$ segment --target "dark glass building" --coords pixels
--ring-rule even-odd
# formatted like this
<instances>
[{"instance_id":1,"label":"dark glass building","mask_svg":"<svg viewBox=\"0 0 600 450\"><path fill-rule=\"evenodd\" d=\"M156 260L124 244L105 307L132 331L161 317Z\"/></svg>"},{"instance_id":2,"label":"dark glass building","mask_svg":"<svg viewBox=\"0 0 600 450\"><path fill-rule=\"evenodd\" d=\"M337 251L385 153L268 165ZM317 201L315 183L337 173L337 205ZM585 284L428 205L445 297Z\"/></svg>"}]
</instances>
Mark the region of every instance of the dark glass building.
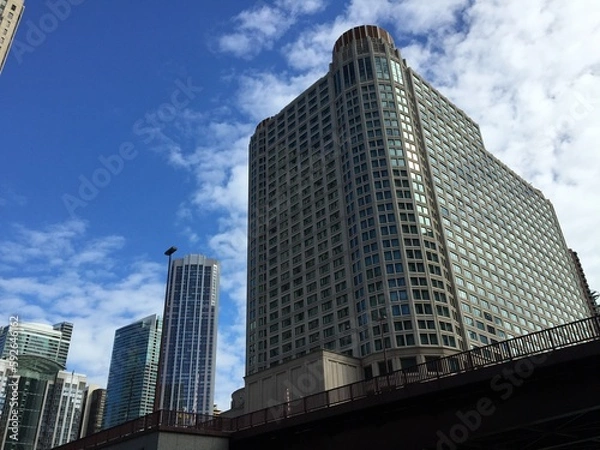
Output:
<instances>
[{"instance_id":1,"label":"dark glass building","mask_svg":"<svg viewBox=\"0 0 600 450\"><path fill-rule=\"evenodd\" d=\"M162 323L161 317L152 315L116 330L109 372L104 410L103 428L109 428L132 419L145 415L153 411L154 400L158 370Z\"/></svg>"}]
</instances>

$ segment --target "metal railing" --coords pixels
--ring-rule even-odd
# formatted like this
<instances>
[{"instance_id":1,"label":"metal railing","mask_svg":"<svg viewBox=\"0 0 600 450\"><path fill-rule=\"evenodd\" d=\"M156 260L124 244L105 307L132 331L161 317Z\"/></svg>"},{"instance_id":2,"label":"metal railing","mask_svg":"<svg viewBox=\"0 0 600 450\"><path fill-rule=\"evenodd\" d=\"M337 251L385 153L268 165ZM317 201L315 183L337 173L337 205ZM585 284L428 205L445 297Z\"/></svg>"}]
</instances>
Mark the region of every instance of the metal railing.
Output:
<instances>
[{"instance_id":1,"label":"metal railing","mask_svg":"<svg viewBox=\"0 0 600 450\"><path fill-rule=\"evenodd\" d=\"M160 410L105 430L55 448L55 450L84 450L97 448L151 431L176 431L202 435L211 434L220 435L224 432L228 433L233 431L231 419L223 417L201 414L172 411Z\"/></svg>"},{"instance_id":2,"label":"metal railing","mask_svg":"<svg viewBox=\"0 0 600 450\"><path fill-rule=\"evenodd\" d=\"M372 378L304 397L231 419L232 432L281 420L298 415L366 397L400 389L412 384L430 381L493 365L546 353L562 348L600 339L600 315L528 334L441 358Z\"/></svg>"},{"instance_id":3,"label":"metal railing","mask_svg":"<svg viewBox=\"0 0 600 450\"><path fill-rule=\"evenodd\" d=\"M203 434L233 432L278 421L374 395L379 395L417 383L422 383L518 359L524 358L591 341L600 340L600 315L514 338L420 364L383 375L311 395L233 418L172 411L158 411L57 448L57 450L84 450L96 448L130 436L153 430L162 431L176 431Z\"/></svg>"}]
</instances>

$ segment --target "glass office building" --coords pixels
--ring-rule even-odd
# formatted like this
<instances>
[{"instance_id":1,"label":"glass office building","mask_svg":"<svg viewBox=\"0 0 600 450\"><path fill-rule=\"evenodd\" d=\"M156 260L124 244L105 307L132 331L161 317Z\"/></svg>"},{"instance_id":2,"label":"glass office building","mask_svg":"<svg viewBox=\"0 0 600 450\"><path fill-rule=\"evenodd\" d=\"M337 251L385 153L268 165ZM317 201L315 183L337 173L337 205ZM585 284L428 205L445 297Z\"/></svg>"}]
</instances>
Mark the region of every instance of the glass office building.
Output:
<instances>
[{"instance_id":1,"label":"glass office building","mask_svg":"<svg viewBox=\"0 0 600 450\"><path fill-rule=\"evenodd\" d=\"M0 415L2 414L5 398L7 394L6 386L9 376L10 369L9 359L23 355L37 356L57 362L60 367L65 367L73 330L73 323L64 322L53 325L20 322L16 324L0 327L0 361L5 361L0 368Z\"/></svg>"},{"instance_id":2,"label":"glass office building","mask_svg":"<svg viewBox=\"0 0 600 450\"><path fill-rule=\"evenodd\" d=\"M477 124L405 63L390 34L377 26L360 26L346 32L335 43L329 71L277 114L259 123L249 145L249 213L247 323L247 376L320 348L362 358L365 376L375 375L589 316L589 309L554 210L545 196L486 150Z\"/></svg>"},{"instance_id":3,"label":"glass office building","mask_svg":"<svg viewBox=\"0 0 600 450\"><path fill-rule=\"evenodd\" d=\"M159 359L162 324L161 318L156 315L152 315L116 330L114 340L108 379L104 412L103 428L109 428L152 412L153 410Z\"/></svg>"},{"instance_id":4,"label":"glass office building","mask_svg":"<svg viewBox=\"0 0 600 450\"><path fill-rule=\"evenodd\" d=\"M73 324L68 322L63 322L53 325L20 322L16 327L18 335L17 343L19 355L25 354L43 357L53 360L63 366L66 365L67 358L73 330ZM10 346L6 345L11 329L15 330L15 326L6 325L0 328L0 359L7 359L10 351Z\"/></svg>"},{"instance_id":5,"label":"glass office building","mask_svg":"<svg viewBox=\"0 0 600 450\"><path fill-rule=\"evenodd\" d=\"M18 377L11 375L7 389L7 394L2 416L0 418L0 450L36 450L45 424L43 420L45 407L53 382L63 366L56 362L43 357L23 354L19 356ZM16 382L16 389L10 385ZM16 422L19 427L12 427Z\"/></svg>"},{"instance_id":6,"label":"glass office building","mask_svg":"<svg viewBox=\"0 0 600 450\"><path fill-rule=\"evenodd\" d=\"M0 377L5 376L6 380L0 380L0 385L5 387L0 393L4 397L0 403L4 403L0 420L0 450L46 450L78 438L86 376L63 370L66 364L74 324L64 322L53 325L20 322L0 328L0 357L8 362L8 370L0 371ZM10 368L10 364L16 354L18 365L15 373ZM17 433L11 425L16 418L19 424Z\"/></svg>"}]
</instances>

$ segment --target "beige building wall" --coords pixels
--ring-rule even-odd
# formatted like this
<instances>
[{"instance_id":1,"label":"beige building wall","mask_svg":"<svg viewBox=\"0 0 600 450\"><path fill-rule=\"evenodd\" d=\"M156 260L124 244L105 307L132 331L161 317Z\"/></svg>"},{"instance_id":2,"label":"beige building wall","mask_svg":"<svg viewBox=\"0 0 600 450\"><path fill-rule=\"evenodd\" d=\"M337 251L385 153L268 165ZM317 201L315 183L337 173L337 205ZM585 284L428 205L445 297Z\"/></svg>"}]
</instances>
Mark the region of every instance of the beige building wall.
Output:
<instances>
[{"instance_id":1,"label":"beige building wall","mask_svg":"<svg viewBox=\"0 0 600 450\"><path fill-rule=\"evenodd\" d=\"M1 73L7 58L15 34L24 9L24 4L23 0L0 0L0 73Z\"/></svg>"},{"instance_id":2,"label":"beige building wall","mask_svg":"<svg viewBox=\"0 0 600 450\"><path fill-rule=\"evenodd\" d=\"M280 404L345 385L361 380L363 371L360 359L319 349L304 356L246 377L245 400L245 413L247 413Z\"/></svg>"}]
</instances>

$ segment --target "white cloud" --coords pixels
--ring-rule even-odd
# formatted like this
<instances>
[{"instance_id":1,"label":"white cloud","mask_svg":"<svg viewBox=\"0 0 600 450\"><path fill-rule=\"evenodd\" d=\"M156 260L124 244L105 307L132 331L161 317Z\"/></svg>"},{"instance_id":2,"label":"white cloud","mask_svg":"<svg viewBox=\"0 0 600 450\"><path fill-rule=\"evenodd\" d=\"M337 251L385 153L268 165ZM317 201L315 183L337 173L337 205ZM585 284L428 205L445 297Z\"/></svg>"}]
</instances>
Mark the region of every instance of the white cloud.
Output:
<instances>
[{"instance_id":1,"label":"white cloud","mask_svg":"<svg viewBox=\"0 0 600 450\"><path fill-rule=\"evenodd\" d=\"M263 5L249 10L243 11L234 18L234 22L238 31L233 33L222 36L219 40L219 47L221 51L231 53L238 57L247 58L251 58L265 48L269 49L278 38L287 31L294 21L293 16L288 14L282 9L267 5Z\"/></svg>"},{"instance_id":2,"label":"white cloud","mask_svg":"<svg viewBox=\"0 0 600 450\"><path fill-rule=\"evenodd\" d=\"M469 0L434 0L426 2L419 0L402 1L382 0L354 0L349 2L346 9L331 22L314 24L302 32L297 39L285 45L282 52L291 67L299 70L320 69L324 74L331 59L331 52L336 41L343 33L356 26L367 24L389 26L388 31L399 41L401 37L409 39L430 40L443 36L446 41L457 38L450 35L450 31L456 31L465 8ZM446 46L451 42L445 42Z\"/></svg>"},{"instance_id":3,"label":"white cloud","mask_svg":"<svg viewBox=\"0 0 600 450\"><path fill-rule=\"evenodd\" d=\"M542 191L553 202L564 231L568 245L578 252L593 290L600 285L599 241L592 238L598 228L598 215L591 214L590 206L599 203L600 181L589 168L600 166L600 155L595 149L600 133L596 125L600 117L600 58L594 50L594 43L600 40L600 30L588 11L593 5L584 2L532 1L523 6L514 2L476 2L468 12L470 27L455 45L447 46L440 42L429 42L424 52L415 44L405 56L411 65L414 53L419 54L417 70L426 72L430 81L480 124L486 147L509 166Z\"/></svg>"},{"instance_id":4,"label":"white cloud","mask_svg":"<svg viewBox=\"0 0 600 450\"><path fill-rule=\"evenodd\" d=\"M600 60L593 46L600 40L600 30L594 17L589 11L594 9L593 2L532 1L528 3L460 0L439 2L371 0L355 0L348 3L347 8L331 21L314 23L285 45L282 52L288 63L288 72L247 74L240 81L240 108L259 120L275 113L297 94L296 85L307 86L326 72L334 42L344 31L367 22L388 27L407 62L480 124L488 150L545 193L555 206L569 245L579 252L592 287L600 285L600 264L598 242L583 236L593 236L599 225L597 215L589 214L590 205L598 203L599 179L588 167L598 167L600 155L595 149L600 134L596 125L600 116Z\"/></svg>"},{"instance_id":5,"label":"white cloud","mask_svg":"<svg viewBox=\"0 0 600 450\"><path fill-rule=\"evenodd\" d=\"M247 139L259 121L276 113L326 72L335 40L348 29L364 23L387 25L397 44L406 43L403 53L409 63L480 123L489 149L542 190L554 201L571 245L579 252L586 268L598 274L598 245L578 236L593 235L598 219L587 213L590 191L599 192L597 177L585 169L597 158L591 150L598 137L591 124L598 118L596 89L598 60L587 56L595 53L592 44L599 39L580 40L577 35L595 36L594 22L583 7L553 2L505 3L458 0L433 3L418 1L355 0L330 21L311 24L300 31L291 28L297 15L321 11L322 2L302 3L281 0L272 6L265 4L242 12L233 19L238 31L221 37L221 49L247 58L271 47L288 32L298 36L283 45L281 52L289 68L279 72L249 69L229 79L238 82L233 107L246 115L248 123L188 113L180 122L187 145L172 141L168 147L170 163L194 173L198 187L189 200L182 205L181 219L194 220L194 209L201 216L217 212L221 218L218 233L207 237L209 248L222 259L224 269L222 287L233 304L222 304L222 308L237 308L234 323L219 328L217 404L228 404L230 392L241 385L244 361L246 208L247 196ZM188 226L186 233L193 243L199 238ZM203 138L190 145L189 138L195 134ZM576 210L576 220L570 220L569 208ZM583 97L572 96L574 91L589 94ZM597 286L597 274L589 279ZM285 17L284 10L292 13Z\"/></svg>"},{"instance_id":6,"label":"white cloud","mask_svg":"<svg viewBox=\"0 0 600 450\"><path fill-rule=\"evenodd\" d=\"M233 18L233 22L237 31L221 36L218 41L220 51L231 53L238 57L249 59L255 56L264 49L271 49L274 43L289 30L292 25L302 16L316 13L324 8L324 2L320 0L310 0L303 2L292 0L281 0L272 5L264 3L243 11Z\"/></svg>"},{"instance_id":7,"label":"white cloud","mask_svg":"<svg viewBox=\"0 0 600 450\"><path fill-rule=\"evenodd\" d=\"M236 97L238 106L249 118L253 120L255 125L260 121L279 112L285 106L303 91L323 76L324 72L312 72L295 75L286 72L279 74L269 72L247 73L239 77L239 87Z\"/></svg>"},{"instance_id":8,"label":"white cloud","mask_svg":"<svg viewBox=\"0 0 600 450\"><path fill-rule=\"evenodd\" d=\"M1 183L0 188L0 207L12 205L21 206L25 206L27 203L27 198L24 196L16 192L10 187Z\"/></svg>"},{"instance_id":9,"label":"white cloud","mask_svg":"<svg viewBox=\"0 0 600 450\"><path fill-rule=\"evenodd\" d=\"M289 11L292 15L303 14L313 14L318 12L324 9L326 5L326 2L319 0L307 0L303 1L291 0L277 0L276 3L278 7L285 11Z\"/></svg>"},{"instance_id":10,"label":"white cloud","mask_svg":"<svg viewBox=\"0 0 600 450\"><path fill-rule=\"evenodd\" d=\"M205 245L210 256L216 256L221 264L219 335L217 341L217 380L215 388L215 403L222 408L228 408L231 393L243 384L245 357L246 262L247 190L248 185L247 158L248 141L255 124L226 120L228 110L216 110L209 114L200 114L185 110L179 116L177 122L164 127L157 149L165 154L168 162L179 170L183 170L194 177L196 186L189 198L181 204L177 218L183 234L196 247L201 243ZM214 234L200 237L194 230L194 222L208 220L217 225L217 230ZM176 136L180 139L170 138L165 136Z\"/></svg>"},{"instance_id":11,"label":"white cloud","mask_svg":"<svg viewBox=\"0 0 600 450\"><path fill-rule=\"evenodd\" d=\"M3 252L0 256L0 286L1 310L8 314L17 314L22 322L36 322L52 324L68 320L74 324L73 338L67 363L69 368L88 375L88 380L105 385L110 361L114 332L118 328L138 319L154 313L162 313L165 267L149 261L137 260L130 266L120 267L115 264L119 250L124 246L124 239L116 235L90 239L87 224L81 221L68 221L37 229L15 226L12 233L8 233L1 245L19 253ZM17 264L20 269L17 275L6 263Z\"/></svg>"},{"instance_id":12,"label":"white cloud","mask_svg":"<svg viewBox=\"0 0 600 450\"><path fill-rule=\"evenodd\" d=\"M177 218L183 234L196 246L202 239L223 264L221 313L234 316L219 326L216 403L226 409L230 393L243 383L245 340L247 173L248 140L258 122L272 115L326 73L335 40L349 28L366 22L388 26L408 63L479 123L488 149L550 197L555 206L569 245L579 253L593 289L600 289L600 247L596 237L600 219L593 208L600 199L600 179L594 171L600 162L596 146L600 139L597 123L600 118L600 58L594 46L600 37L593 15L593 2L534 1L524 2L470 1L415 1L354 0L329 21L315 21L302 29L293 27L301 16L323 11L325 2L280 0L271 5L263 4L240 13L233 21L238 30L220 38L221 50L241 56L254 55L286 37L280 54L287 66L279 73L251 67L231 78L236 83L229 107L238 112L227 116L226 108L202 113L184 109L158 140L170 164L196 180L195 190L182 204ZM52 323L71 319L75 324L75 334L69 362L98 382L106 375L115 328L161 310L164 293L164 266L143 260L124 268L116 265L114 254L126 245L122 237L112 235L90 240L85 222L71 221L34 230L16 226L9 237L3 238L0 262L2 310L17 312L28 320ZM217 223L218 230L209 236L197 236L192 222L207 219Z\"/></svg>"}]
</instances>

